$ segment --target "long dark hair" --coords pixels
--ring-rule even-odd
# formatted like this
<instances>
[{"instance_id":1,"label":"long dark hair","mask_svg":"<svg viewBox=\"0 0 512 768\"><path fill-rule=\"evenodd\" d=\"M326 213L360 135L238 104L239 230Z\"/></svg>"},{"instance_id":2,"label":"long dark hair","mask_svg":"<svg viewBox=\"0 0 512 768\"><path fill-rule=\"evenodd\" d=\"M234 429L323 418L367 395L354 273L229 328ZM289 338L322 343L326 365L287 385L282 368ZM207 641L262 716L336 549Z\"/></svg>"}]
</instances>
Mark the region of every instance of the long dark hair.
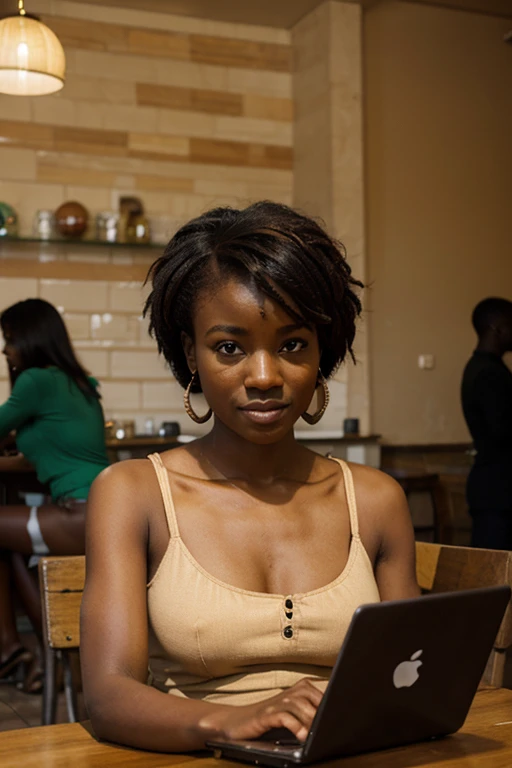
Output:
<instances>
[{"instance_id":1,"label":"long dark hair","mask_svg":"<svg viewBox=\"0 0 512 768\"><path fill-rule=\"evenodd\" d=\"M99 399L100 395L89 379L86 371L81 365L75 355L65 324L56 308L48 302L41 299L27 299L10 306L0 314L0 326L3 334L15 347L19 354L21 362L20 369L10 371L12 385L20 373L29 368L44 368L52 365L65 372L77 385L84 394Z\"/></svg>"},{"instance_id":2,"label":"long dark hair","mask_svg":"<svg viewBox=\"0 0 512 768\"><path fill-rule=\"evenodd\" d=\"M327 379L348 355L354 358L352 346L361 305L358 292L364 285L352 276L343 245L334 241L316 221L284 205L263 200L244 209L218 208L207 212L182 227L169 242L163 255L150 268L148 279L152 284L152 290L145 304L144 313L150 320L150 331L180 384L186 388L191 376L182 346L181 332L193 337L193 315L198 295L204 290L214 292L219 282L230 276L254 283L267 295L277 302L291 316L317 329L321 354L320 369ZM299 311L289 306L280 292L291 297Z\"/></svg>"}]
</instances>

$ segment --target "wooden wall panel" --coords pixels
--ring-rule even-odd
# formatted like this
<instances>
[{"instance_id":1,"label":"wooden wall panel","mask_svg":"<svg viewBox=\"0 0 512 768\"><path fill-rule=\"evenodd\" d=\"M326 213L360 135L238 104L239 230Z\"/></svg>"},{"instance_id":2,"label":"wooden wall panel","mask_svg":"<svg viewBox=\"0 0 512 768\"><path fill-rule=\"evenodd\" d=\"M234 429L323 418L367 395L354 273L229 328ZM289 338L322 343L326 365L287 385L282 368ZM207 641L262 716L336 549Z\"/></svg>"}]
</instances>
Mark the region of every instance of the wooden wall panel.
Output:
<instances>
[{"instance_id":1,"label":"wooden wall panel","mask_svg":"<svg viewBox=\"0 0 512 768\"><path fill-rule=\"evenodd\" d=\"M190 41L188 36L180 33L158 32L146 30L139 30L135 29L128 32L128 46L125 52L140 54L146 56L168 58L179 60L190 60Z\"/></svg>"},{"instance_id":2,"label":"wooden wall panel","mask_svg":"<svg viewBox=\"0 0 512 768\"><path fill-rule=\"evenodd\" d=\"M291 99L276 98L250 93L244 94L221 91L142 83L136 83L136 101L139 106L152 107L242 117L242 116L259 119L289 122L293 121L293 103Z\"/></svg>"},{"instance_id":3,"label":"wooden wall panel","mask_svg":"<svg viewBox=\"0 0 512 768\"><path fill-rule=\"evenodd\" d=\"M10 258L1 258L0 263L2 278L27 278L25 277L53 280L122 281L135 281L140 284L145 279L149 264L136 264L122 265L114 264L56 260L43 262L30 259Z\"/></svg>"},{"instance_id":4,"label":"wooden wall panel","mask_svg":"<svg viewBox=\"0 0 512 768\"><path fill-rule=\"evenodd\" d=\"M240 94L236 94L220 91L140 83L136 83L136 97L138 106L151 106L170 109L186 110L235 116L242 116L244 112L244 97Z\"/></svg>"},{"instance_id":5,"label":"wooden wall panel","mask_svg":"<svg viewBox=\"0 0 512 768\"><path fill-rule=\"evenodd\" d=\"M0 139L3 145L19 146L38 149L52 149L54 145L54 132L52 126L39 125L27 122L4 120L0 120Z\"/></svg>"},{"instance_id":6,"label":"wooden wall panel","mask_svg":"<svg viewBox=\"0 0 512 768\"><path fill-rule=\"evenodd\" d=\"M95 215L101 211L117 210L121 195L134 194L141 198L157 242L166 243L183 222L218 204L240 207L262 198L291 203L293 182L292 151L291 35L283 30L274 30L118 9L63 0L31 0L66 48L67 77L64 89L55 95L23 99L0 95L0 199L12 204L18 212L21 235L32 236L36 210L55 209L68 199L80 200L90 212L89 238L95 235ZM148 322L140 317L146 289L141 287L150 263L161 254L161 249L99 248L71 242L65 245L24 243L0 245L0 308L30 295L45 298L61 308L77 351L86 367L100 378L106 418L136 420L138 430L143 432L146 419L179 421L183 432L198 429L183 412L182 392L158 358L155 343L148 337ZM0 394L8 397L8 371L0 358Z\"/></svg>"},{"instance_id":7,"label":"wooden wall panel","mask_svg":"<svg viewBox=\"0 0 512 768\"><path fill-rule=\"evenodd\" d=\"M85 49L99 51L124 52L128 51L128 28L115 24L108 24L75 19L45 16L43 20L55 33L64 47Z\"/></svg>"},{"instance_id":8,"label":"wooden wall panel","mask_svg":"<svg viewBox=\"0 0 512 768\"><path fill-rule=\"evenodd\" d=\"M291 99L277 98L273 98L252 93L243 94L243 114L249 117L269 119L279 121L291 122L293 119L293 102Z\"/></svg>"},{"instance_id":9,"label":"wooden wall panel","mask_svg":"<svg viewBox=\"0 0 512 768\"><path fill-rule=\"evenodd\" d=\"M54 31L64 46L83 50L100 51L115 53L130 53L150 57L157 57L230 67L281 72L290 72L292 64L291 46L275 43L268 43L206 35L132 28L117 24L72 19L55 16L46 16L42 19Z\"/></svg>"},{"instance_id":10,"label":"wooden wall panel","mask_svg":"<svg viewBox=\"0 0 512 768\"><path fill-rule=\"evenodd\" d=\"M282 45L241 40L227 39L198 35L192 35L190 40L191 46L191 59L198 62L238 68L269 70L279 72L291 72L291 47Z\"/></svg>"},{"instance_id":11,"label":"wooden wall panel","mask_svg":"<svg viewBox=\"0 0 512 768\"><path fill-rule=\"evenodd\" d=\"M262 144L248 142L171 136L162 134L136 133L121 131L71 128L63 126L45 126L5 121L0 121L0 142L24 148L45 148L65 152L84 154L158 159L219 165L263 167L290 170L293 165L293 153L291 147Z\"/></svg>"}]
</instances>

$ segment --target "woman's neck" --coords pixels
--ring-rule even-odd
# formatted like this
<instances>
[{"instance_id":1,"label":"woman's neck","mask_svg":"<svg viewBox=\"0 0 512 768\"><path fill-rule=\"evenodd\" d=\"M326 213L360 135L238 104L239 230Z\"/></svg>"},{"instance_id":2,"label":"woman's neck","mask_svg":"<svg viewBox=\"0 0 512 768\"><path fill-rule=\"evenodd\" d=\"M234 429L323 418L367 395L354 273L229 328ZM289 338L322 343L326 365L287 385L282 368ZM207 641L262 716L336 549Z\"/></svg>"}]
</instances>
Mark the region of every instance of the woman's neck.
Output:
<instances>
[{"instance_id":1,"label":"woman's neck","mask_svg":"<svg viewBox=\"0 0 512 768\"><path fill-rule=\"evenodd\" d=\"M199 452L213 467L228 479L238 478L262 485L273 483L277 478L296 477L300 472L300 465L306 450L296 441L292 431L276 443L260 444L249 442L216 420L211 432L198 442Z\"/></svg>"}]
</instances>

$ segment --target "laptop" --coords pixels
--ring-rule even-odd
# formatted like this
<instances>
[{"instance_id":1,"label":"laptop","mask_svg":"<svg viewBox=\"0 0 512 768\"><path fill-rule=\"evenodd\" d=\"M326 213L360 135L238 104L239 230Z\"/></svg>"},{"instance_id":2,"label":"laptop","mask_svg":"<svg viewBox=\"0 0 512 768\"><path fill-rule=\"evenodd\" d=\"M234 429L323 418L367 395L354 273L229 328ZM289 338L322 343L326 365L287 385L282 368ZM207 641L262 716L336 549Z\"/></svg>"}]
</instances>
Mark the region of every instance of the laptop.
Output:
<instances>
[{"instance_id":1,"label":"laptop","mask_svg":"<svg viewBox=\"0 0 512 768\"><path fill-rule=\"evenodd\" d=\"M306 740L301 743L283 728L280 739L277 731L269 732L256 740L210 741L206 745L214 751L215 756L263 765L282 767L307 764L331 758L387 748L444 736L458 730L463 724L478 686L511 595L510 586L498 586L486 588L435 594L404 600L362 605L355 612L335 664L327 687Z\"/></svg>"}]
</instances>

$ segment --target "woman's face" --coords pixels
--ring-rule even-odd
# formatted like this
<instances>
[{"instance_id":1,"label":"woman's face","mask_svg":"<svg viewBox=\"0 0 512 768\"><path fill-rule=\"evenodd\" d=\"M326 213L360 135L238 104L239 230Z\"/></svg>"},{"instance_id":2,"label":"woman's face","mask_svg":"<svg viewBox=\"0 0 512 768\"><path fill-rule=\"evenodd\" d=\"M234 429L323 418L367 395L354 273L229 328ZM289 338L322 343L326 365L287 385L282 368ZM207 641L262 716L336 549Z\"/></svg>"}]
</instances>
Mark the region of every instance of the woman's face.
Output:
<instances>
[{"instance_id":1,"label":"woman's face","mask_svg":"<svg viewBox=\"0 0 512 768\"><path fill-rule=\"evenodd\" d=\"M5 356L9 367L12 370L21 369L21 357L19 352L10 335L6 330L3 334L4 340L4 346L2 352Z\"/></svg>"},{"instance_id":2,"label":"woman's face","mask_svg":"<svg viewBox=\"0 0 512 768\"><path fill-rule=\"evenodd\" d=\"M257 289L234 278L224 281L212 294L199 296L194 316L194 341L184 336L184 347L190 369L198 371L203 392L217 419L238 435L250 441L262 444L276 442L291 431L295 423L310 404L317 383L320 355L316 330L302 325L292 318L275 302ZM294 308L291 300L284 295L284 299Z\"/></svg>"}]
</instances>

